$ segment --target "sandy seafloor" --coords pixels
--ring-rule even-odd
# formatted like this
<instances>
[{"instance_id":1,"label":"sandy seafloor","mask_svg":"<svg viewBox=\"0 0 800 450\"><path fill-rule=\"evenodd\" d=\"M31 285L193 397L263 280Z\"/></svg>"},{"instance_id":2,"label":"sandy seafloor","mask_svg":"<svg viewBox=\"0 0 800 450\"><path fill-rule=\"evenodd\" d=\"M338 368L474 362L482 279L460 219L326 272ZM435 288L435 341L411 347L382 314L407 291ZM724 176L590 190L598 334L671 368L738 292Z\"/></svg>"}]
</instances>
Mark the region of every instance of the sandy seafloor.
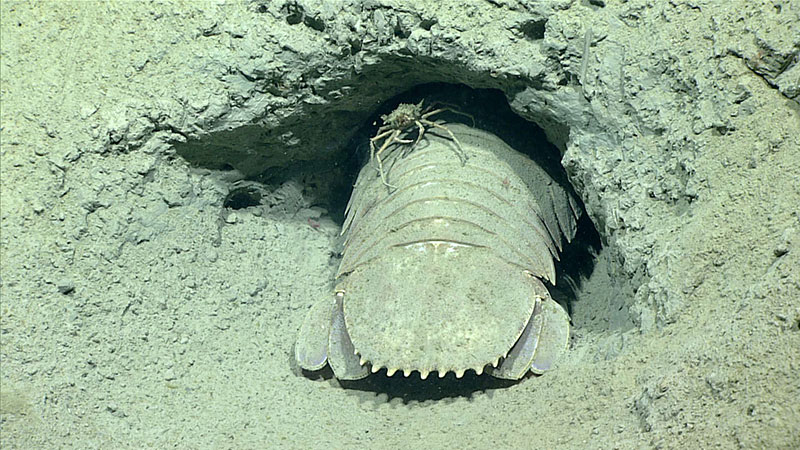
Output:
<instances>
[{"instance_id":1,"label":"sandy seafloor","mask_svg":"<svg viewBox=\"0 0 800 450\"><path fill-rule=\"evenodd\" d=\"M528 15L526 2L377 2L361 7L359 2L2 2L0 15L0 448L22 448L800 448L800 138L798 5L794 2L555 2L548 22L530 20L522 38L506 37L502 18ZM598 74L581 95L595 100L572 124L572 138L561 142L572 165L572 179L606 245L572 304L573 335L569 350L551 373L503 385L472 376L433 384L393 379L343 386L329 375L303 376L291 357L296 334L308 306L330 294L341 215L315 188L326 180L326 162L335 146L302 145L348 128L335 121L309 126L303 108L349 95L341 86L331 98L304 94L321 71L304 71L319 43L331 41L329 23L370 16L389 33L363 48L364 61L401 41L414 56L427 34L450 30L430 46L433 61L440 50L451 66L435 66L424 80L483 84L519 75L519 66L494 67L485 62L512 58L544 38L543 54L564 61L565 73ZM281 128L284 145L240 149L237 169L187 160L172 144L248 127ZM248 166L284 174L280 183L265 183L260 205L234 211L223 207L227 194ZM613 164L602 151L581 150L580 127L607 126L605 120L631 132L627 154ZM374 101L353 100L344 111L364 111L354 129L388 97L368 69L353 93ZM580 66L583 37L594 52L629 41L628 59ZM667 142L677 154L692 146L691 170L674 175L675 160L654 158ZM623 26L599 18L592 33L573 33L591 13L618 17ZM287 75L243 96L239 89L267 73ZM636 97L626 115L605 100L616 95ZM268 45L308 56L288 65ZM464 48L484 50L449 58L450 45L464 37ZM683 199L671 203L672 182L682 177ZM616 88L603 87L604 75L612 72L623 77ZM669 62L636 72L649 55ZM672 101L646 94L689 89ZM471 34L470 23L485 20L483 34ZM352 30L369 34L369 26L353 19ZM386 28L384 18L396 13L402 20ZM422 27L405 35L403 19ZM531 76L543 87L553 80ZM363 44L347 43L355 54Z\"/></svg>"}]
</instances>

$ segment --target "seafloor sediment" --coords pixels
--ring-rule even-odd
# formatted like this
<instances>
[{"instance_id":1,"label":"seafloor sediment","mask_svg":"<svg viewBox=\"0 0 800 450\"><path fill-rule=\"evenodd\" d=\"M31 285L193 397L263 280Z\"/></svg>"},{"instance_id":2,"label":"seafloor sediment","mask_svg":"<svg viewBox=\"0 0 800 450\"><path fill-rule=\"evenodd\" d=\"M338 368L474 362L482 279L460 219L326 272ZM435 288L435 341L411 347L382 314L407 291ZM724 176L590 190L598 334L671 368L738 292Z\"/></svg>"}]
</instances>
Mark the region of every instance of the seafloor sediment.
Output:
<instances>
[{"instance_id":1,"label":"seafloor sediment","mask_svg":"<svg viewBox=\"0 0 800 450\"><path fill-rule=\"evenodd\" d=\"M381 448L422 445L443 448L589 448L694 447L792 448L800 444L800 356L800 33L800 10L795 2L707 2L605 1L344 2L301 0L198 3L39 3L4 1L0 4L0 277L0 444L5 448L175 447L180 448ZM570 307L573 329L570 349L551 372L510 385L450 384L441 392L420 384L340 386L334 379L305 377L293 363L292 345L306 310L331 292L343 203L372 123L395 96L447 91L452 101L480 109L477 99L499 98L531 128L539 127L580 199L601 245L589 267L575 278Z\"/></svg>"}]
</instances>

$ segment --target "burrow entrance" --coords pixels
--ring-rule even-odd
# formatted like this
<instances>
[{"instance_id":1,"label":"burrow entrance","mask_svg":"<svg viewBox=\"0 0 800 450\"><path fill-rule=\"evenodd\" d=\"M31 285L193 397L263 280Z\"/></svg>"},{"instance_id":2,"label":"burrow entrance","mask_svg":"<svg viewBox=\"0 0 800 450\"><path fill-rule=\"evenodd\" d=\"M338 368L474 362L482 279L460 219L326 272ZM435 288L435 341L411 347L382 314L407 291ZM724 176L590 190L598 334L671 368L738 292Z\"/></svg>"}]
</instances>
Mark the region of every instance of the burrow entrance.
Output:
<instances>
[{"instance_id":1,"label":"burrow entrance","mask_svg":"<svg viewBox=\"0 0 800 450\"><path fill-rule=\"evenodd\" d=\"M516 150L526 155L547 171L553 180L580 199L580 192L575 192L561 163L562 150L548 140L544 130L514 113L502 91L494 89L473 89L464 85L433 83L419 85L395 96L376 106L367 119L353 125L350 138L345 145L333 152L321 152L321 159L290 160L257 173L242 173L238 170L249 156L215 150L215 137L205 142L191 142L176 147L179 154L195 165L232 173L229 193L223 201L221 214L252 208L270 209L274 194L289 185L312 205L341 225L345 208L358 172L369 159L369 141L381 123L380 117L392 111L401 103L444 103L474 118L474 123L464 115L444 113L436 118L465 123L495 134ZM557 284L549 287L554 298L566 308L572 318L573 340L581 338L584 327L601 331L605 326L625 331L633 326L626 308L607 313L614 318L603 317L596 308L585 308L593 301L584 295L581 284L592 275L598 254L603 251L601 237L587 214L583 210L575 239L565 247L557 264ZM345 383L357 389L389 393L407 400L467 395L475 391L510 384L507 382L469 373L457 381L451 372L443 379L428 378L426 388L420 382L418 374L406 380L399 373L390 378L385 376L385 369L363 381ZM232 142L254 136L254 129L248 125L237 138L235 129L226 134L226 141ZM288 135L302 137L304 129L299 126ZM565 141L568 131L562 130L558 133Z\"/></svg>"}]
</instances>

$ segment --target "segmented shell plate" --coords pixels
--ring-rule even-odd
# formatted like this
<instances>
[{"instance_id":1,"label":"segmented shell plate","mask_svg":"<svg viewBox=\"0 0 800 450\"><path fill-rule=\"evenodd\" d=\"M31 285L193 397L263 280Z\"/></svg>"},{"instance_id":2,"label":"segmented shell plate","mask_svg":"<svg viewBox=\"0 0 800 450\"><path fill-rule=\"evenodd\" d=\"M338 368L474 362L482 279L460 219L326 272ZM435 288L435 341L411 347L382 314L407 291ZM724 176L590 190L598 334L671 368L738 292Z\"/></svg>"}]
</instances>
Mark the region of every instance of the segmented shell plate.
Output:
<instances>
[{"instance_id":1,"label":"segmented shell plate","mask_svg":"<svg viewBox=\"0 0 800 450\"><path fill-rule=\"evenodd\" d=\"M529 322L539 284L532 276L555 282L554 258L558 257L563 238L573 238L577 212L567 193L537 165L489 133L457 124L447 124L469 157L465 165L458 156L456 143L440 130L428 130L423 140L409 152L408 146L395 146L395 151L383 156L390 183L398 189L388 190L371 163L362 170L347 209L345 249L338 273L339 287L345 291L343 307L347 331L363 362L407 373L415 369L425 376L432 371L461 373L468 368L481 372L485 365L495 363L510 350Z\"/></svg>"}]
</instances>

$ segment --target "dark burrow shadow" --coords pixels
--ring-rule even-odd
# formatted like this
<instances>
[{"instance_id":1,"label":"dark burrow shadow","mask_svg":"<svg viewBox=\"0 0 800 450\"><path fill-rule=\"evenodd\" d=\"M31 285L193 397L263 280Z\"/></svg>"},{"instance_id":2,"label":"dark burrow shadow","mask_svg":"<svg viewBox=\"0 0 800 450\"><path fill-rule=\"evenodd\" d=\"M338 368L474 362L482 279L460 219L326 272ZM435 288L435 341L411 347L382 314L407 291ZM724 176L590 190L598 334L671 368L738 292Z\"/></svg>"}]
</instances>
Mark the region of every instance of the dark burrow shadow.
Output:
<instances>
[{"instance_id":1,"label":"dark burrow shadow","mask_svg":"<svg viewBox=\"0 0 800 450\"><path fill-rule=\"evenodd\" d=\"M416 371L405 377L400 371L390 377L386 377L386 368L361 380L353 381L335 380L343 389L386 396L386 401L390 402L399 398L403 404L459 398L471 398L477 393L489 393L493 390L506 388L525 380L537 376L529 374L518 381L506 380L493 377L487 374L477 375L471 370L467 371L461 378L456 378L455 373L449 372L444 378L439 378L437 373L431 373L427 379L422 380ZM303 375L311 379L334 380L333 372L327 366L323 369L316 372L303 371Z\"/></svg>"}]
</instances>

